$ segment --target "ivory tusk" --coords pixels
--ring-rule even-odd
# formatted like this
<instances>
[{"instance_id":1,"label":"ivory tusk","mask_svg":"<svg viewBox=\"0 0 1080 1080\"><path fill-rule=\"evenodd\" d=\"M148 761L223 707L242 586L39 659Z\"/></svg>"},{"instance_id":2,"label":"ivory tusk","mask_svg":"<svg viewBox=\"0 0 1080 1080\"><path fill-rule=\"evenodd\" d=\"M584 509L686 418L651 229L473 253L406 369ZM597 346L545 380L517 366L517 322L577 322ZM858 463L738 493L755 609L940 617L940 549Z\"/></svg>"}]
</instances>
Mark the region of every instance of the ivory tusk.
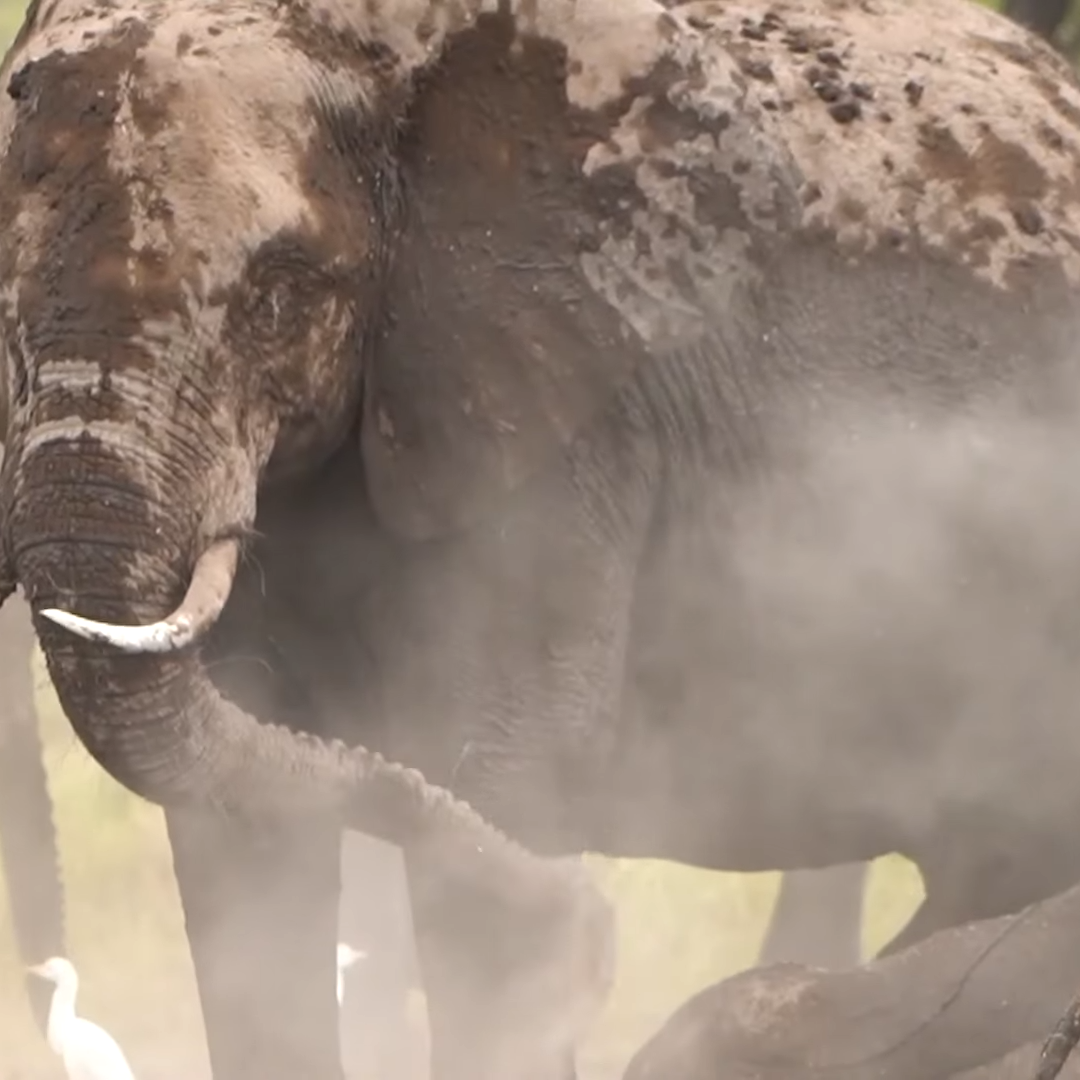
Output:
<instances>
[{"instance_id":1,"label":"ivory tusk","mask_svg":"<svg viewBox=\"0 0 1080 1080\"><path fill-rule=\"evenodd\" d=\"M216 621L228 600L237 567L239 546L235 539L217 541L205 551L196 564L188 590L179 607L164 620L141 626L123 626L96 621L56 608L42 609L41 615L84 639L110 644L128 654L164 653L184 648L201 638Z\"/></svg>"}]
</instances>

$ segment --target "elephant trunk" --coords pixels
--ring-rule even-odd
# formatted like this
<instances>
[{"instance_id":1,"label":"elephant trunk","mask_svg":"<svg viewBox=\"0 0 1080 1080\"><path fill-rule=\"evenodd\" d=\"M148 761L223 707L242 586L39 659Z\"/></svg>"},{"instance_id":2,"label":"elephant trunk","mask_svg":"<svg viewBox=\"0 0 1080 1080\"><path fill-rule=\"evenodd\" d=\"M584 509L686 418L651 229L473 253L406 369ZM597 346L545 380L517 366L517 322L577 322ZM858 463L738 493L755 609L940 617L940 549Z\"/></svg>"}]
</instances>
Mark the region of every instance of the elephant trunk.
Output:
<instances>
[{"instance_id":1,"label":"elephant trunk","mask_svg":"<svg viewBox=\"0 0 1080 1080\"><path fill-rule=\"evenodd\" d=\"M119 651L112 634L97 632L97 625L170 624L191 629L223 606L237 555L235 540L207 538L206 515L193 495L189 468L156 435L153 449L135 430L80 418L69 428L52 421L48 439L32 429L18 432L10 444L19 466L4 470L5 538L20 581L31 603L41 644L63 709L90 754L119 782L149 800L166 806L193 802L263 818L321 815L423 854L431 877L414 902L437 905L448 884L476 899L463 937L486 938L501 923L500 939L517 942L529 979L576 999L606 992L612 914L581 865L540 859L517 845L448 792L427 783L418 772L385 761L380 755L259 722L219 694L194 647L155 653ZM80 616L71 629L56 624L56 610ZM254 489L241 500L254 507ZM181 624L176 611L192 617Z\"/></svg>"},{"instance_id":2,"label":"elephant trunk","mask_svg":"<svg viewBox=\"0 0 1080 1080\"><path fill-rule=\"evenodd\" d=\"M131 789L157 802L168 802L191 794L209 796L232 747L219 739L220 759L207 743L215 717L215 696L196 657L171 653L168 659L123 655L98 636L81 637L46 620L44 611L75 609L92 616L91 623L144 621L147 613L173 610L185 585L198 513L184 504L191 501L166 455L147 452L137 467L118 438L61 432L54 414L45 440L39 427L17 435L10 448L19 465L5 473L14 490L6 490L8 541L15 568L32 608L39 637L60 702L82 742L103 767ZM153 492L174 490L177 505L165 505Z\"/></svg>"},{"instance_id":3,"label":"elephant trunk","mask_svg":"<svg viewBox=\"0 0 1080 1080\"><path fill-rule=\"evenodd\" d=\"M273 814L348 812L350 821L398 843L414 839L412 831L426 825L437 796L412 775L359 750L355 754L288 730L260 723L222 697L211 683L195 647L151 653L118 650L114 634L96 629L194 624L176 615L195 606L204 616L222 607L235 563L235 540L199 542L203 518L182 464L169 451L139 446L135 431L108 438L103 430L93 437L83 433L41 441L31 431L13 440L12 452L21 454L20 466L6 473L14 490L4 491L9 545L19 579L30 601L39 637L62 707L89 753L120 782L147 799L165 805L195 799L233 809Z\"/></svg>"},{"instance_id":4,"label":"elephant trunk","mask_svg":"<svg viewBox=\"0 0 1080 1080\"><path fill-rule=\"evenodd\" d=\"M57 608L47 608L40 611L43 616L83 638L104 642L129 653L160 653L184 648L198 641L219 617L227 601L235 576L239 552L239 541L230 538L212 543L196 562L190 585L179 607L164 619L142 626L120 626L85 618Z\"/></svg>"}]
</instances>

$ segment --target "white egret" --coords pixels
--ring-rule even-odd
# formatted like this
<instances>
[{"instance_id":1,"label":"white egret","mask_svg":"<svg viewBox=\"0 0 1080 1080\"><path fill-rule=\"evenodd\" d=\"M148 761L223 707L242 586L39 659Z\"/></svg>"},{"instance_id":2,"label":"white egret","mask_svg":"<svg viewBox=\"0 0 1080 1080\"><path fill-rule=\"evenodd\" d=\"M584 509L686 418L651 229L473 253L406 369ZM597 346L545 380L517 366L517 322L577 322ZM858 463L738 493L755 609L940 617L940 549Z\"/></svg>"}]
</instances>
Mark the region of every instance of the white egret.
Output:
<instances>
[{"instance_id":1,"label":"white egret","mask_svg":"<svg viewBox=\"0 0 1080 1080\"><path fill-rule=\"evenodd\" d=\"M361 949L356 949L345 943L339 942L337 946L337 967L336 986L337 1000L340 1008L343 1000L344 982L344 973L346 969L359 960L366 958L367 952Z\"/></svg>"},{"instance_id":2,"label":"white egret","mask_svg":"<svg viewBox=\"0 0 1080 1080\"><path fill-rule=\"evenodd\" d=\"M75 1003L78 987L78 976L72 963L64 957L52 957L41 964L27 968L30 972L53 983L54 987L47 1023L47 1038L50 1048L62 1058L68 1080L135 1080L132 1071L119 1045L103 1028L75 1014Z\"/></svg>"}]
</instances>

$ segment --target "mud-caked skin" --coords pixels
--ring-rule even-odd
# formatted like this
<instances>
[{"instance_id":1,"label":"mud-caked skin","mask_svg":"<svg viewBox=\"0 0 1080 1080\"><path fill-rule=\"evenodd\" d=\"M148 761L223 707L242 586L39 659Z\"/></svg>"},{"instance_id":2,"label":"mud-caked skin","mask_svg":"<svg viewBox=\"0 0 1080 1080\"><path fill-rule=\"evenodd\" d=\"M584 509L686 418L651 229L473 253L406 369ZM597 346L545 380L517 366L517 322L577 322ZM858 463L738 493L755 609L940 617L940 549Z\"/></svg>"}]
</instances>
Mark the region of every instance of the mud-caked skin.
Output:
<instances>
[{"instance_id":1,"label":"mud-caked skin","mask_svg":"<svg viewBox=\"0 0 1080 1080\"><path fill-rule=\"evenodd\" d=\"M122 783L165 806L216 1080L339 1077L333 973L340 827L360 828L405 845L438 1080L569 1080L574 1049L612 979L611 912L577 861L545 858L593 850L739 870L824 866L902 850L923 869L928 895L905 940L1048 895L1080 878L1075 591L1080 509L1076 480L1080 241L1080 89L1050 48L985 9L957 0L662 5L651 0L233 0L41 0L0 68L0 316L6 377L1 581L23 585L62 705L87 749ZM958 1043L973 1065L1025 1039L1061 1005L1026 987L1024 1009ZM196 646L168 652L169 633L212 622L224 579L229 602ZM911 969L882 963L865 977L900 994ZM1073 956L1068 901L1057 910L1058 957ZM129 627L164 620L139 646Z\"/></svg>"}]
</instances>

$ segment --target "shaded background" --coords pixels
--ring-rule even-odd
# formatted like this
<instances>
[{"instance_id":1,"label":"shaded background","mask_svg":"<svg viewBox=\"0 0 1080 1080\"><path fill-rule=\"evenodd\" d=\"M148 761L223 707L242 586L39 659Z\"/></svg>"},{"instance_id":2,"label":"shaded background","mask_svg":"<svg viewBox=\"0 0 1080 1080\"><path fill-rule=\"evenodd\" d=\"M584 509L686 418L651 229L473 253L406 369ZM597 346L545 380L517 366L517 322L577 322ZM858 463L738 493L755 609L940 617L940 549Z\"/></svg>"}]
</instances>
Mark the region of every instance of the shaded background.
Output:
<instances>
[{"instance_id":1,"label":"shaded background","mask_svg":"<svg viewBox=\"0 0 1080 1080\"><path fill-rule=\"evenodd\" d=\"M39 655L33 662L36 704L44 739L67 893L70 952L83 977L80 1011L107 1026L125 1047L139 1080L204 1080L208 1075L198 1006L161 811L134 798L102 772L77 744L51 690ZM754 962L779 886L779 874L734 875L705 872L659 862L592 859L593 863L604 886L617 902L620 925L620 964L615 993L581 1063L585 1078L617 1076L632 1052L689 994ZM63 1075L30 1019L6 910L6 893L0 889L0 1080ZM876 949L906 921L923 894L918 874L908 861L892 856L877 861L870 880L863 937L865 951ZM1048 35L1070 56L1080 56L1080 0L1011 0L1008 13ZM5 47L20 24L26 0L0 0L0 47ZM362 964L350 974L347 986L365 977ZM422 1000L416 997L416 1017L422 1025Z\"/></svg>"}]
</instances>

